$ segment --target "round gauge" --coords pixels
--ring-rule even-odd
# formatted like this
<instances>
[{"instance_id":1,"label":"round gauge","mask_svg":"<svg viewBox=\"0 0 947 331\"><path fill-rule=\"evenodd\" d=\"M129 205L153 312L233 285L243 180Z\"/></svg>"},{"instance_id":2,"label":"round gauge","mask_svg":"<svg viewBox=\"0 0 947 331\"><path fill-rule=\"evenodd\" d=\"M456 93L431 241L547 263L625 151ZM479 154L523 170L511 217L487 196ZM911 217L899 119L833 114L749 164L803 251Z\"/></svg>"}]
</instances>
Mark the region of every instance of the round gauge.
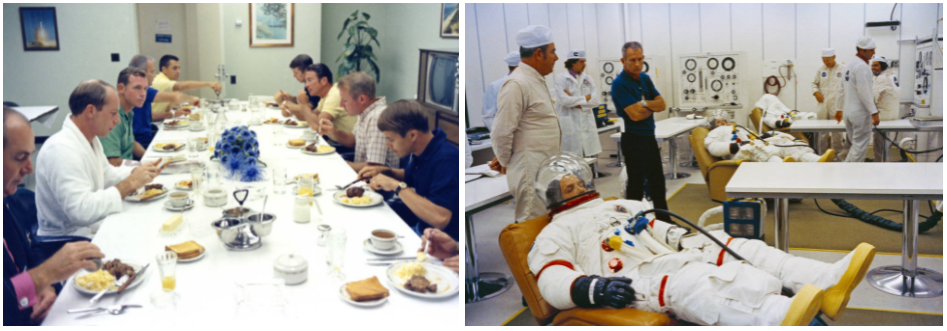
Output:
<instances>
[{"instance_id":1,"label":"round gauge","mask_svg":"<svg viewBox=\"0 0 947 331\"><path fill-rule=\"evenodd\" d=\"M607 85L611 85L613 80L613 77L609 76L605 78L605 84Z\"/></svg>"},{"instance_id":2,"label":"round gauge","mask_svg":"<svg viewBox=\"0 0 947 331\"><path fill-rule=\"evenodd\" d=\"M650 66L648 63L649 62L643 62L643 71L644 73L648 73L649 72Z\"/></svg>"},{"instance_id":3,"label":"round gauge","mask_svg":"<svg viewBox=\"0 0 947 331\"><path fill-rule=\"evenodd\" d=\"M689 97L687 96L685 96L685 101L689 100Z\"/></svg>"},{"instance_id":4,"label":"round gauge","mask_svg":"<svg viewBox=\"0 0 947 331\"><path fill-rule=\"evenodd\" d=\"M710 73L711 76L715 75L715 71L711 70Z\"/></svg>"},{"instance_id":5,"label":"round gauge","mask_svg":"<svg viewBox=\"0 0 947 331\"><path fill-rule=\"evenodd\" d=\"M730 71L734 69L735 65L735 60L731 57L727 57L721 62L722 68L726 71Z\"/></svg>"},{"instance_id":6,"label":"round gauge","mask_svg":"<svg viewBox=\"0 0 947 331\"><path fill-rule=\"evenodd\" d=\"M709 60L708 58L707 64L708 68L713 69L717 69L717 68L719 65L719 61L715 58L710 58Z\"/></svg>"},{"instance_id":7,"label":"round gauge","mask_svg":"<svg viewBox=\"0 0 947 331\"><path fill-rule=\"evenodd\" d=\"M690 92L692 94L693 94L697 91L695 89L691 89Z\"/></svg>"},{"instance_id":8,"label":"round gauge","mask_svg":"<svg viewBox=\"0 0 947 331\"><path fill-rule=\"evenodd\" d=\"M692 70L696 69L697 64L695 60L693 59L687 59L685 63L685 68L688 70Z\"/></svg>"},{"instance_id":9,"label":"round gauge","mask_svg":"<svg viewBox=\"0 0 947 331\"><path fill-rule=\"evenodd\" d=\"M720 79L725 79L725 75L721 75Z\"/></svg>"},{"instance_id":10,"label":"round gauge","mask_svg":"<svg viewBox=\"0 0 947 331\"><path fill-rule=\"evenodd\" d=\"M734 73L732 76L732 79L736 79L737 77L736 73L735 75Z\"/></svg>"},{"instance_id":11,"label":"round gauge","mask_svg":"<svg viewBox=\"0 0 947 331\"><path fill-rule=\"evenodd\" d=\"M721 81L719 80L715 80L711 83L711 87L715 92L719 92L723 87L723 85Z\"/></svg>"},{"instance_id":12,"label":"round gauge","mask_svg":"<svg viewBox=\"0 0 947 331\"><path fill-rule=\"evenodd\" d=\"M687 78L688 82L692 83L696 81L696 75L692 73L691 73L687 75Z\"/></svg>"},{"instance_id":13,"label":"round gauge","mask_svg":"<svg viewBox=\"0 0 947 331\"><path fill-rule=\"evenodd\" d=\"M738 99L737 95L733 95L733 100L735 101L739 100Z\"/></svg>"},{"instance_id":14,"label":"round gauge","mask_svg":"<svg viewBox=\"0 0 947 331\"><path fill-rule=\"evenodd\" d=\"M684 95L685 93L685 95L689 93L689 90L685 89L683 92Z\"/></svg>"},{"instance_id":15,"label":"round gauge","mask_svg":"<svg viewBox=\"0 0 947 331\"><path fill-rule=\"evenodd\" d=\"M682 70L682 74L686 74L688 72L686 70Z\"/></svg>"},{"instance_id":16,"label":"round gauge","mask_svg":"<svg viewBox=\"0 0 947 331\"><path fill-rule=\"evenodd\" d=\"M712 98L715 100L718 100L719 99L719 95L714 95Z\"/></svg>"},{"instance_id":17,"label":"round gauge","mask_svg":"<svg viewBox=\"0 0 947 331\"><path fill-rule=\"evenodd\" d=\"M603 71L606 73L612 73L614 69L614 67L613 63L609 62L606 62L603 66Z\"/></svg>"}]
</instances>

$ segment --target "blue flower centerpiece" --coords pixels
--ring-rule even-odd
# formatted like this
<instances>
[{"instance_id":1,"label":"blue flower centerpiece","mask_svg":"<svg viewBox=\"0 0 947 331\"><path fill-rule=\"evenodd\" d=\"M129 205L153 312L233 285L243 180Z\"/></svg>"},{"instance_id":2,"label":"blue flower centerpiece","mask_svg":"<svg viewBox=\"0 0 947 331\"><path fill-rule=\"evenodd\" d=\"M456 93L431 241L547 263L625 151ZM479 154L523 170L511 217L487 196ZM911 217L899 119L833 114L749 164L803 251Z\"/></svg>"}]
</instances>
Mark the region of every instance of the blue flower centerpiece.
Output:
<instances>
[{"instance_id":1,"label":"blue flower centerpiece","mask_svg":"<svg viewBox=\"0 0 947 331\"><path fill-rule=\"evenodd\" d=\"M226 175L228 179L235 179L244 182L252 182L264 180L264 172L261 168L267 165L259 160L259 144L256 132L248 129L246 125L228 129L223 132L220 139L217 143L212 158L219 160L226 170Z\"/></svg>"}]
</instances>

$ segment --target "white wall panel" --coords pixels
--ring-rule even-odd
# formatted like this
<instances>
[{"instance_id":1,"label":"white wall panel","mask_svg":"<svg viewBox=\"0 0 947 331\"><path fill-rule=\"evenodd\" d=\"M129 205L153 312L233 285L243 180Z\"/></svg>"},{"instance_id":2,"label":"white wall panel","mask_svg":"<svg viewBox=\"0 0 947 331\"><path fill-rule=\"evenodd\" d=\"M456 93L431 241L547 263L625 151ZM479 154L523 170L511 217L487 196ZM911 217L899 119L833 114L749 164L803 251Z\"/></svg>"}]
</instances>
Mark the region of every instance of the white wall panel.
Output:
<instances>
[{"instance_id":1,"label":"white wall panel","mask_svg":"<svg viewBox=\"0 0 947 331\"><path fill-rule=\"evenodd\" d=\"M464 27L465 31L469 31L465 36L465 51L461 56L464 60L464 87L467 110L467 118L470 127L483 126L482 116L481 112L482 108L482 99L485 88L481 63L480 42L477 24L476 4L468 3L464 5L465 14L464 21L465 25Z\"/></svg>"},{"instance_id":2,"label":"white wall panel","mask_svg":"<svg viewBox=\"0 0 947 331\"><path fill-rule=\"evenodd\" d=\"M844 4L832 3L830 6L830 39L831 47L836 50L836 59L841 62L848 63L856 59L856 53L855 46L858 39L864 35L864 12L865 4L861 3L853 4Z\"/></svg>"},{"instance_id":3,"label":"white wall panel","mask_svg":"<svg viewBox=\"0 0 947 331\"><path fill-rule=\"evenodd\" d=\"M548 4L542 3L529 3L527 11L528 12L529 22L530 25L543 25L549 27L550 25L548 6Z\"/></svg>"},{"instance_id":4,"label":"white wall panel","mask_svg":"<svg viewBox=\"0 0 947 331\"><path fill-rule=\"evenodd\" d=\"M568 40L571 48L586 49L583 19L582 4L567 4L566 12L566 20L568 28ZM588 56L588 51L585 55Z\"/></svg>"},{"instance_id":5,"label":"white wall panel","mask_svg":"<svg viewBox=\"0 0 947 331\"><path fill-rule=\"evenodd\" d=\"M517 31L530 25L528 17L528 9L526 4L509 4L503 4L503 11L502 16L505 21L505 33L507 41L507 47L508 51L514 51L519 49L515 39ZM492 15L500 15L500 13L493 12Z\"/></svg>"},{"instance_id":6,"label":"white wall panel","mask_svg":"<svg viewBox=\"0 0 947 331\"><path fill-rule=\"evenodd\" d=\"M548 27L552 30L554 42L557 50L556 53L559 57L559 61L556 62L554 69L554 75L566 71L564 64L567 58L568 53L570 49L577 48L571 44L569 36L569 28L567 10L566 4L558 3L548 4L550 22L554 22Z\"/></svg>"},{"instance_id":7,"label":"white wall panel","mask_svg":"<svg viewBox=\"0 0 947 331\"><path fill-rule=\"evenodd\" d=\"M763 32L762 5L749 3L735 3L731 5L732 13L733 50L742 51L746 56L746 63L747 67L745 71L748 95L747 106L736 114L737 122L743 124L748 124L746 118L754 103L762 96L762 78L761 67L763 56L763 47L762 38Z\"/></svg>"},{"instance_id":8,"label":"white wall panel","mask_svg":"<svg viewBox=\"0 0 947 331\"><path fill-rule=\"evenodd\" d=\"M625 42L623 18L621 4L595 4L598 31L599 45L599 53L602 59L612 59L620 57L620 48Z\"/></svg>"},{"instance_id":9,"label":"white wall panel","mask_svg":"<svg viewBox=\"0 0 947 331\"><path fill-rule=\"evenodd\" d=\"M813 112L817 110L818 104L811 91L811 84L816 72L823 64L821 57L821 52L824 48L828 48L829 41L828 22L828 4L820 3L807 4L801 3L796 5L796 33L797 37L796 46L795 71L798 76L796 94L796 110Z\"/></svg>"},{"instance_id":10,"label":"white wall panel","mask_svg":"<svg viewBox=\"0 0 947 331\"><path fill-rule=\"evenodd\" d=\"M769 60L790 59L795 58L795 4L763 4L763 60Z\"/></svg>"},{"instance_id":11,"label":"white wall panel","mask_svg":"<svg viewBox=\"0 0 947 331\"><path fill-rule=\"evenodd\" d=\"M874 27L865 29L865 35L873 38L876 44L876 54L883 56L889 59L899 57L899 47L897 41L900 37L900 31L896 30L892 31L889 27ZM865 7L865 16L866 22L879 21L887 21L891 19L892 8L895 8L894 14L897 21L899 17L901 5L894 7L894 3L868 3Z\"/></svg>"},{"instance_id":12,"label":"white wall panel","mask_svg":"<svg viewBox=\"0 0 947 331\"><path fill-rule=\"evenodd\" d=\"M670 9L668 4L641 4L642 39L640 41L644 47L646 56L650 54L670 56L671 52ZM620 52L620 48L617 52Z\"/></svg>"},{"instance_id":13,"label":"white wall panel","mask_svg":"<svg viewBox=\"0 0 947 331\"><path fill-rule=\"evenodd\" d=\"M643 28L641 20L641 5L636 3L628 3L624 4L625 14L625 42L630 41L641 41Z\"/></svg>"},{"instance_id":14,"label":"white wall panel","mask_svg":"<svg viewBox=\"0 0 947 331\"><path fill-rule=\"evenodd\" d=\"M700 28L699 15L699 6L696 4L670 4L670 28L671 44L673 55L695 53L701 52Z\"/></svg>"},{"instance_id":15,"label":"white wall panel","mask_svg":"<svg viewBox=\"0 0 947 331\"><path fill-rule=\"evenodd\" d=\"M700 26L701 52L719 52L731 50L731 18L730 13L731 5L724 3L722 4L700 4Z\"/></svg>"},{"instance_id":16,"label":"white wall panel","mask_svg":"<svg viewBox=\"0 0 947 331\"><path fill-rule=\"evenodd\" d=\"M581 16L585 46L587 54L587 61L588 65L586 70L589 75L596 77L599 73L597 66L598 60L602 58L602 56L599 50L599 37L596 17L596 8L595 4L581 4Z\"/></svg>"}]
</instances>

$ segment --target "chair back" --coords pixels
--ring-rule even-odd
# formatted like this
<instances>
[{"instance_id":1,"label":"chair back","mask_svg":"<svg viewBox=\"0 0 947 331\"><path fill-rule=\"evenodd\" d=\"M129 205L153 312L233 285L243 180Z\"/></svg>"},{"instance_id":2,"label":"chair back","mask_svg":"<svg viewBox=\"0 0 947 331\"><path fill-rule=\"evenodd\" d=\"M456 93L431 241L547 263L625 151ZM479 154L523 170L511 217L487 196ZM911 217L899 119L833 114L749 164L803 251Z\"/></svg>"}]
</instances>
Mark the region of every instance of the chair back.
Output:
<instances>
[{"instance_id":1,"label":"chair back","mask_svg":"<svg viewBox=\"0 0 947 331\"><path fill-rule=\"evenodd\" d=\"M527 257L533 243L544 227L550 223L551 219L548 215L544 215L524 222L508 225L501 233L499 239L500 248L513 276L523 295L531 312L539 325L548 325L559 311L544 300L540 292L535 276L529 269Z\"/></svg>"},{"instance_id":2,"label":"chair back","mask_svg":"<svg viewBox=\"0 0 947 331\"><path fill-rule=\"evenodd\" d=\"M695 158L699 166L705 181L709 183L709 170L713 163L719 161L719 158L715 157L708 152L704 142L706 137L709 133L709 129L702 127L697 127L691 131L690 135L688 138Z\"/></svg>"},{"instance_id":3,"label":"chair back","mask_svg":"<svg viewBox=\"0 0 947 331\"><path fill-rule=\"evenodd\" d=\"M445 132L448 141L452 143L455 147L459 146L459 122L457 116L440 110L436 110L435 113L434 129L439 128Z\"/></svg>"}]
</instances>

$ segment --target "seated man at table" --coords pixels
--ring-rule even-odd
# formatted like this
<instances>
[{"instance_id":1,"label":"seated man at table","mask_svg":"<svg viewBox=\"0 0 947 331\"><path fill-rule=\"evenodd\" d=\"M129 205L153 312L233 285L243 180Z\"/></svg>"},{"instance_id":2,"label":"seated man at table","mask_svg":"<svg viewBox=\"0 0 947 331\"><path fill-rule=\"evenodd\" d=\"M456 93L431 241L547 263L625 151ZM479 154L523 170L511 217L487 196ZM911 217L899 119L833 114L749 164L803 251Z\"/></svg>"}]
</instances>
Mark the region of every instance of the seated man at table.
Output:
<instances>
[{"instance_id":1,"label":"seated man at table","mask_svg":"<svg viewBox=\"0 0 947 331\"><path fill-rule=\"evenodd\" d=\"M191 81L178 81L180 74L180 66L179 59L173 55L165 55L160 58L159 67L160 73L152 80L152 86L162 92L184 92L199 89L205 87L210 87L213 91L219 95L222 90L221 84L217 82ZM154 113L166 113L169 109L169 103L165 102L155 102L152 107Z\"/></svg>"},{"instance_id":2,"label":"seated man at table","mask_svg":"<svg viewBox=\"0 0 947 331\"><path fill-rule=\"evenodd\" d=\"M310 93L305 85L308 85L304 76L304 69L313 64L313 60L307 54L300 54L293 59L289 66L292 70L293 76L299 83L304 83L304 88L299 91L297 96L293 96L283 90L279 90L274 96L274 100L279 106L284 117L294 116L299 120L305 121L306 115L312 112L321 98Z\"/></svg>"},{"instance_id":3,"label":"seated man at table","mask_svg":"<svg viewBox=\"0 0 947 331\"><path fill-rule=\"evenodd\" d=\"M354 160L348 164L357 172L368 165L379 165L391 168L399 168L399 160L394 152L386 148L386 138L378 128L377 123L387 106L385 97L375 97L376 86L373 78L362 72L354 72L340 79L337 87L340 94L340 103L348 115L359 117L351 133L343 131L337 127L333 122L323 118L319 120L320 131L342 145L351 148L355 148Z\"/></svg>"},{"instance_id":4,"label":"seated man at table","mask_svg":"<svg viewBox=\"0 0 947 331\"><path fill-rule=\"evenodd\" d=\"M641 214L652 208L647 202L630 200L603 201L595 190L591 171L584 160L568 154L553 156L543 161L536 176L538 195L550 211L551 221L538 235L528 254L528 266L536 277L539 291L549 304L558 309L610 307L619 308L631 307L647 311L673 315L682 320L702 325L808 325L820 310L832 319L837 319L846 307L852 292L865 275L874 257L875 247L864 242L840 260L830 263L794 256L767 245L764 241L731 237L722 230L709 231L707 235L664 222L655 222L652 213ZM780 295L784 287L795 293L792 298Z\"/></svg>"},{"instance_id":5,"label":"seated man at table","mask_svg":"<svg viewBox=\"0 0 947 331\"><path fill-rule=\"evenodd\" d=\"M157 165L160 160L153 163L143 163L138 168L114 167L107 161L99 138L107 136L114 126L119 123L119 96L114 87L100 80L91 80L80 83L71 94L69 100L71 115L64 120L62 129L47 140L37 157L36 188L36 203L38 212L39 236L82 236L91 238L102 220L108 215L122 211L123 199L153 180L161 172Z\"/></svg>"},{"instance_id":6,"label":"seated man at table","mask_svg":"<svg viewBox=\"0 0 947 331\"><path fill-rule=\"evenodd\" d=\"M309 94L318 97L319 101L315 110L306 114L304 119L313 130L319 131L319 125L320 119L325 119L329 121L339 130L350 133L352 132L359 117L350 115L343 109L340 102L341 98L337 84L333 84L333 76L328 66L322 63L308 65L304 70L304 75L306 82L305 87ZM326 141L336 147L339 154L353 153L354 149L349 147L343 146L334 141Z\"/></svg>"},{"instance_id":7,"label":"seated man at table","mask_svg":"<svg viewBox=\"0 0 947 331\"><path fill-rule=\"evenodd\" d=\"M145 148L134 139L133 126L133 109L144 105L147 89L145 72L140 69L132 67L127 67L121 71L118 77L117 89L119 98L119 112L120 122L112 129L108 135L100 140L103 150L110 164L116 167L120 166L124 160L131 160L140 159L145 153Z\"/></svg>"},{"instance_id":8,"label":"seated man at table","mask_svg":"<svg viewBox=\"0 0 947 331\"><path fill-rule=\"evenodd\" d=\"M86 259L105 257L96 246L87 242L68 243L45 262L33 255L26 233L29 229L21 229L16 220L18 215L4 202L3 226L4 242L4 301L3 326L40 324L45 317L56 298L56 292L51 285L65 280L82 268L95 268L96 264ZM3 164L3 196L5 200L17 191L17 187L25 176L33 172L30 156L35 149L33 132L28 121L23 115L4 105L3 115L4 137Z\"/></svg>"},{"instance_id":9,"label":"seated man at table","mask_svg":"<svg viewBox=\"0 0 947 331\"><path fill-rule=\"evenodd\" d=\"M134 67L145 71L147 76L148 86L144 103L140 106L135 107L132 111L134 115L133 122L133 130L135 137L135 141L139 143L143 148L147 149L157 132L157 127L152 125L152 121L161 121L168 118L185 116L188 112L187 108L172 112L152 113L152 102L167 102L174 106L185 103L189 103L190 105L199 106L199 98L178 92L161 92L151 86L156 76L155 73L154 60L144 55L135 55L129 63L129 67Z\"/></svg>"},{"instance_id":10,"label":"seated man at table","mask_svg":"<svg viewBox=\"0 0 947 331\"><path fill-rule=\"evenodd\" d=\"M760 162L830 162L834 157L834 150L829 149L821 156L815 154L813 149L804 142L788 134L776 131L767 132L759 136L743 127L727 122L722 110L717 110L707 119L711 130L704 139L705 145L709 153L714 156L727 159L739 159Z\"/></svg>"},{"instance_id":11,"label":"seated man at table","mask_svg":"<svg viewBox=\"0 0 947 331\"><path fill-rule=\"evenodd\" d=\"M445 133L440 129L430 130L428 117L418 102L411 100L399 100L388 107L378 120L378 128L384 136L388 146L400 159L411 155L411 160L406 169L390 169L386 167L370 166L363 168L359 173L359 179L371 179L369 186L374 190L393 191L408 208L393 208L406 223L420 235L425 229L433 227L446 232L456 240L459 236L459 150L448 141Z\"/></svg>"},{"instance_id":12,"label":"seated man at table","mask_svg":"<svg viewBox=\"0 0 947 331\"><path fill-rule=\"evenodd\" d=\"M458 274L459 272L459 246L458 242L447 234L435 228L427 228L421 237L421 244L418 252L423 252L424 248L428 247L426 254L442 260L442 265ZM426 242L430 242L429 246Z\"/></svg>"}]
</instances>

